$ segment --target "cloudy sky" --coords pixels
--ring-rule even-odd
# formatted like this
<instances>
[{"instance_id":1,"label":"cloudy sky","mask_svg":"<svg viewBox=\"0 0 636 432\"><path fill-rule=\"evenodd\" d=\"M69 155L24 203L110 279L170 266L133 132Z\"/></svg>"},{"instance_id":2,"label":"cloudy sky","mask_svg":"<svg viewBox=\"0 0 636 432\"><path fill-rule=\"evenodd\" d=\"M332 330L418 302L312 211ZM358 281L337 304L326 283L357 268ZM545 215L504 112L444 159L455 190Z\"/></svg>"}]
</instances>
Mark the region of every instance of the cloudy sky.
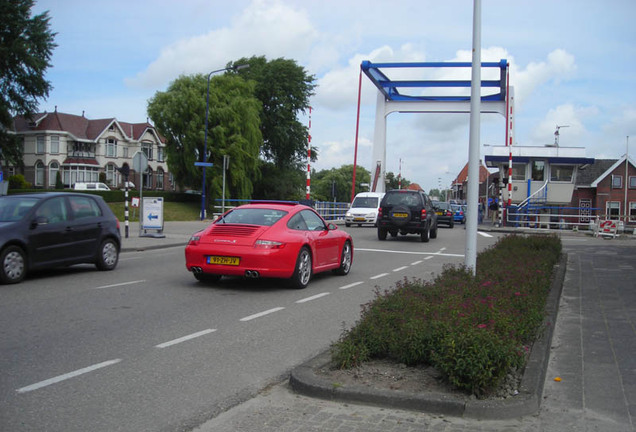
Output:
<instances>
[{"instance_id":1,"label":"cloudy sky","mask_svg":"<svg viewBox=\"0 0 636 432\"><path fill-rule=\"evenodd\" d=\"M126 122L145 122L148 99L182 74L206 73L224 67L228 62L252 55L292 59L316 77L316 94L312 97L311 143L319 149L319 161L312 165L319 170L353 163L360 63L365 60L373 62L426 62L471 61L473 2L469 0L232 0L37 0L34 12L49 11L57 45L47 77L54 88L40 109L82 115L92 119L115 117ZM560 129L560 146L585 147L588 158L619 158L627 151L636 160L636 0L482 0L482 61L509 60L510 80L516 95L515 144L524 146L552 144L557 125L569 127ZM402 176L428 190L450 184L468 160L469 114L395 114L389 116L387 126L387 170L397 174L402 159ZM370 170L377 89L364 76L361 99L358 164ZM488 154L489 146L505 144L505 119L498 114L481 115L481 156Z\"/></svg>"}]
</instances>

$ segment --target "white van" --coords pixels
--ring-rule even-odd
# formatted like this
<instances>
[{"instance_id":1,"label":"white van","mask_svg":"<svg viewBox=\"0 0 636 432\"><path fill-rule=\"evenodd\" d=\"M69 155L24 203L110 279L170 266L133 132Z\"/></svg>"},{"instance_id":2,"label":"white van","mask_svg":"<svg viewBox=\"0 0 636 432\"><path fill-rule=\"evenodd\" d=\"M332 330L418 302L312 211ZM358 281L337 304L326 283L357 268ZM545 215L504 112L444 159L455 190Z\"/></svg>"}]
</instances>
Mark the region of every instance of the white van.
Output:
<instances>
[{"instance_id":1,"label":"white van","mask_svg":"<svg viewBox=\"0 0 636 432\"><path fill-rule=\"evenodd\" d=\"M363 192L356 195L349 209L345 215L345 224L348 228L352 224L358 224L358 226L362 226L362 224L371 224L375 226L377 222L378 210L380 206L380 203L385 193L371 192Z\"/></svg>"},{"instance_id":2,"label":"white van","mask_svg":"<svg viewBox=\"0 0 636 432\"><path fill-rule=\"evenodd\" d=\"M106 184L99 182L79 182L74 184L73 189L76 190L90 190L105 191L109 191L110 189Z\"/></svg>"}]
</instances>

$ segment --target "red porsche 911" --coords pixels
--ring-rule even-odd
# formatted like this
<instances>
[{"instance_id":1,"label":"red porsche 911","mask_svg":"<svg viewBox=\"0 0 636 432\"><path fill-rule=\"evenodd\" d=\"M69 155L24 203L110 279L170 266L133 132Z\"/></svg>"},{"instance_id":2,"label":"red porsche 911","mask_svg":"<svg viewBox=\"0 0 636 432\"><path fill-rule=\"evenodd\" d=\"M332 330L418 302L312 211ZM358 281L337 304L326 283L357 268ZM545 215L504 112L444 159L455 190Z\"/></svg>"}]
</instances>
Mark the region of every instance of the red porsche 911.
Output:
<instances>
[{"instance_id":1,"label":"red porsche 911","mask_svg":"<svg viewBox=\"0 0 636 432\"><path fill-rule=\"evenodd\" d=\"M307 286L313 274L330 270L339 275L348 275L353 259L353 244L352 237L332 223L328 223L310 207L293 203L270 203L262 202L239 206L227 212L202 231L193 234L185 249L186 268L200 281L217 281L223 276L242 276L250 278L281 278L290 279L293 286L301 289Z\"/></svg>"}]
</instances>

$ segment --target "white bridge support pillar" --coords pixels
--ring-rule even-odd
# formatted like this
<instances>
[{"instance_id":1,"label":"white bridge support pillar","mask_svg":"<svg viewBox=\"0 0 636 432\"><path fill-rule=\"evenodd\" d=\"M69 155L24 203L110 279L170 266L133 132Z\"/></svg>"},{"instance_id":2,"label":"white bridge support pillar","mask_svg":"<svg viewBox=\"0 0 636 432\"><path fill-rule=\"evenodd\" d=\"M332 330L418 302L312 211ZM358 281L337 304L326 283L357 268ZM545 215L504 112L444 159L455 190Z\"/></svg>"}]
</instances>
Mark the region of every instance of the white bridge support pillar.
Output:
<instances>
[{"instance_id":1,"label":"white bridge support pillar","mask_svg":"<svg viewBox=\"0 0 636 432\"><path fill-rule=\"evenodd\" d=\"M387 121L388 115L394 112L407 113L466 113L470 114L470 101L395 101L387 100L382 92L378 91L377 97L372 156L371 167L371 184L376 186L374 190L372 185L372 191L379 192L386 192L386 184L385 180L386 170L386 141ZM481 113L496 113L506 117L506 101L481 101L480 106ZM376 165L380 165L378 178L376 181Z\"/></svg>"},{"instance_id":2,"label":"white bridge support pillar","mask_svg":"<svg viewBox=\"0 0 636 432\"><path fill-rule=\"evenodd\" d=\"M383 193L386 192L386 183L385 179L386 173L386 126L388 113L386 111L386 106L387 102L383 94L378 91L376 106L376 114L374 130L374 141L372 154L371 175L371 191ZM375 169L379 166L379 171Z\"/></svg>"}]
</instances>

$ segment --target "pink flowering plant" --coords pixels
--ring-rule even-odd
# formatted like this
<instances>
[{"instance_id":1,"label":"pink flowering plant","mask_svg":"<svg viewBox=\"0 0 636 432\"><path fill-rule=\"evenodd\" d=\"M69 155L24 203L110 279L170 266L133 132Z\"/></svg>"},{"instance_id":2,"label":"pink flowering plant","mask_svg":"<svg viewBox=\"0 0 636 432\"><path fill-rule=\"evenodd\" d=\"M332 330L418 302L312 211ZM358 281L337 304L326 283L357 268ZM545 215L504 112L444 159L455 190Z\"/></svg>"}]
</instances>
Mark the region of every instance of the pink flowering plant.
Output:
<instances>
[{"instance_id":1,"label":"pink flowering plant","mask_svg":"<svg viewBox=\"0 0 636 432\"><path fill-rule=\"evenodd\" d=\"M446 266L441 273L430 282L414 279L400 281L393 290L377 291L375 300L362 306L361 318L352 329L344 330L339 340L332 345L332 359L339 368L355 367L370 359L387 359L410 365L430 365L436 368L449 383L480 397L495 389L511 368L522 368L525 364L530 347L540 334L554 266L558 263L561 252L561 242L557 236L513 236L502 237L494 246L478 254L475 275L463 266Z\"/></svg>"}]
</instances>

